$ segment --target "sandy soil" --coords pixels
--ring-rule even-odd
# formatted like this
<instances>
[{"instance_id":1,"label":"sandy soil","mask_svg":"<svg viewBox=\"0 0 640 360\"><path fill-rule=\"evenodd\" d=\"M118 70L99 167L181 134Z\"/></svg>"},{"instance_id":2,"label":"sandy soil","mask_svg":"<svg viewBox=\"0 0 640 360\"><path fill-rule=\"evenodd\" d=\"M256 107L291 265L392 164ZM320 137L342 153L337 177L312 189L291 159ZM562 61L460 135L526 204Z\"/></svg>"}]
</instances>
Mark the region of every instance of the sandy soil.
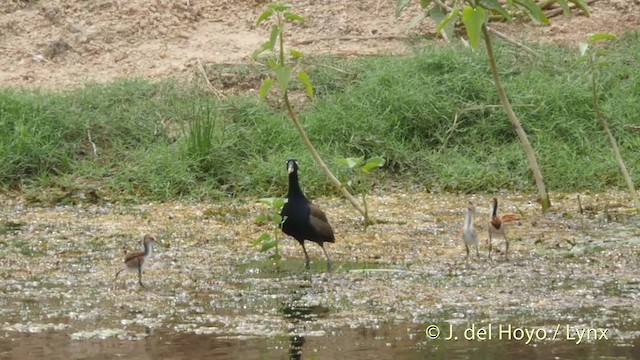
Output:
<instances>
[{"instance_id":1,"label":"sandy soil","mask_svg":"<svg viewBox=\"0 0 640 360\"><path fill-rule=\"evenodd\" d=\"M5 0L0 3L0 82L5 85L16 86L72 87L90 81L107 81L120 77L138 76L157 79L173 76L184 77L200 76L198 64L250 62L250 54L268 37L268 25L255 26L255 20L266 4L261 0L117 0L82 1L68 0ZM419 11L414 2L398 20L394 17L395 0L360 0L356 2L343 0L292 0L295 9L309 20L292 28L291 42L303 51L310 53L330 53L342 56L353 56L377 53L403 53L406 49L407 22ZM640 0L598 0L592 3L592 16L588 18L578 11L567 17L553 17L551 27L541 27L530 24L496 24L496 28L514 38L540 39L574 45L588 34L595 32L609 32L620 34L640 27ZM434 25L427 21L411 31L413 35L433 38Z\"/></svg>"}]
</instances>

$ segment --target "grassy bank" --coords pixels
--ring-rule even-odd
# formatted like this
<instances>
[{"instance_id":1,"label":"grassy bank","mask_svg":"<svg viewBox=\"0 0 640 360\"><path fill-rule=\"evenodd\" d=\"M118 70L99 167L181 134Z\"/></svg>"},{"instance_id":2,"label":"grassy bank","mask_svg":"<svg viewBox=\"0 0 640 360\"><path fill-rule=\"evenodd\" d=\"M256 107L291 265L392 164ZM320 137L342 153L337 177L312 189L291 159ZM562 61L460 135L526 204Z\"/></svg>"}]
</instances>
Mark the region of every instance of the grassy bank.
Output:
<instances>
[{"instance_id":1,"label":"grassy bank","mask_svg":"<svg viewBox=\"0 0 640 360\"><path fill-rule=\"evenodd\" d=\"M197 85L168 81L153 83L142 80L128 80L104 85L91 85L71 91L0 89L0 185L4 190L17 189L33 194L47 194L44 190L79 191L95 190L100 197L112 199L155 199L283 195L286 185L284 160L291 157L300 159L305 189L315 196L333 191L314 165L287 118L258 101L254 93L236 94L220 101ZM419 186L438 191L495 191L501 189L533 191L533 183L521 147L499 103L484 55L459 48L424 48L406 57L372 57L349 60L317 58L307 67L319 97L301 106L301 118L313 140L331 167L344 179L348 175L335 164L336 157L381 155L389 160L385 168L373 176L378 186ZM541 59L529 58L506 44L498 47L503 82L535 148L550 191L598 190L623 184L605 135L594 117L585 64L576 62L577 51L551 46L537 46ZM635 33L610 46L609 65L600 76L601 102L635 182L639 182L640 121L640 37ZM250 68L239 66L242 77L261 77ZM336 71L321 64L329 64L345 71Z\"/></svg>"}]
</instances>

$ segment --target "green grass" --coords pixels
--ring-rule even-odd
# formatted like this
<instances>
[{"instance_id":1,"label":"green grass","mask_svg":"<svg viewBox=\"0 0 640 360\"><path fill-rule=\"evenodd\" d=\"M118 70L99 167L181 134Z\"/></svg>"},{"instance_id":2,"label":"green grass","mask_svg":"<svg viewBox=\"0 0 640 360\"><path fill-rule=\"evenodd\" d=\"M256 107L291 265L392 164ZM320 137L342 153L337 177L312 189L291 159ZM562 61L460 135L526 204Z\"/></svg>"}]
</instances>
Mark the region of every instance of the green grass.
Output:
<instances>
[{"instance_id":1,"label":"green grass","mask_svg":"<svg viewBox=\"0 0 640 360\"><path fill-rule=\"evenodd\" d=\"M106 84L91 84L71 92L0 88L0 188L45 194L47 190L78 191L93 190L107 200L166 199L181 198L196 199L232 196L283 196L286 190L285 159L296 158L300 161L302 185L311 196L336 194L318 170L286 116L266 103L260 103L254 93L239 91L220 101L198 85L170 81L156 82L134 79ZM421 187L433 191L490 192L499 190L534 191L534 185L519 142L499 103L484 54L452 46L443 48L426 47L404 57L383 56L344 60L328 57L310 58L307 68L317 90L317 97L298 106L303 124L322 155L339 177L347 180L349 173L335 162L336 158L358 156L384 156L388 163L370 176L375 187ZM577 62L578 50L532 44L543 55L538 59L529 58L505 43L497 46L500 69L507 92L531 140L550 191L600 190L624 186L607 140L594 115L585 64ZM600 100L635 182L639 182L640 157L636 156L640 145L640 34L629 34L609 47L609 66L598 73ZM235 76L243 89L264 75L264 69L240 65ZM88 134L98 150L95 155ZM225 74L235 69L223 68Z\"/></svg>"}]
</instances>

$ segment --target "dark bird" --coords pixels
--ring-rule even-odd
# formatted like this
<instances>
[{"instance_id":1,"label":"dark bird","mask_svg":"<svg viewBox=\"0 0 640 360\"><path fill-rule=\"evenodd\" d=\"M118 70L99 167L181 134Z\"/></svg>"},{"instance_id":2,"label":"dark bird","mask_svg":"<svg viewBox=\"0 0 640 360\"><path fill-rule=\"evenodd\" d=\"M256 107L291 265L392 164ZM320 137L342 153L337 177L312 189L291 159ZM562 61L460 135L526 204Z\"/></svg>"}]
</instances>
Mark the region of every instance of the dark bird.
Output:
<instances>
[{"instance_id":1,"label":"dark bird","mask_svg":"<svg viewBox=\"0 0 640 360\"><path fill-rule=\"evenodd\" d=\"M504 238L506 246L505 251L505 259L509 258L508 257L509 242L506 236L505 227L504 223L497 214L498 208L498 202L497 198L493 198L491 202L492 209L492 213L490 222L488 226L489 240L488 238L489 246L489 258L491 258L492 246L492 238L496 236L500 236Z\"/></svg>"},{"instance_id":2,"label":"dark bird","mask_svg":"<svg viewBox=\"0 0 640 360\"><path fill-rule=\"evenodd\" d=\"M296 160L292 159L287 160L287 166L289 177L288 200L281 210L281 216L285 219L281 227L283 232L295 238L302 246L305 257L305 266L308 271L310 268L310 261L303 241L308 240L318 243L322 249L327 259L327 271L332 271L332 263L326 250L323 245L325 241L333 243L335 240L333 229L329 223L325 214L319 207L313 204L308 200L300 189L298 175L298 165Z\"/></svg>"},{"instance_id":3,"label":"dark bird","mask_svg":"<svg viewBox=\"0 0 640 360\"><path fill-rule=\"evenodd\" d=\"M114 284L114 288L119 274L124 271L134 272L138 272L139 285L144 288L145 287L141 280L143 268L146 260L152 256L153 251L153 247L155 243L155 238L148 234L144 236L142 243L144 247L144 251L136 252L126 255L123 265L123 268L118 271L115 275Z\"/></svg>"}]
</instances>

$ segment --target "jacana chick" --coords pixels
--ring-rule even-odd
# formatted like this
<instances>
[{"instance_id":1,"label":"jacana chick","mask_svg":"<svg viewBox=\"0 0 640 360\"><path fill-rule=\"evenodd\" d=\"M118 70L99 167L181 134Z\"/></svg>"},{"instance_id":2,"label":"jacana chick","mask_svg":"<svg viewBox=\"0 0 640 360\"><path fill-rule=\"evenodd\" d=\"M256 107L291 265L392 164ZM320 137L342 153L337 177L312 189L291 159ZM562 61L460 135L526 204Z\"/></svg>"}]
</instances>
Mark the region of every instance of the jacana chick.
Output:
<instances>
[{"instance_id":1,"label":"jacana chick","mask_svg":"<svg viewBox=\"0 0 640 360\"><path fill-rule=\"evenodd\" d=\"M474 216L476 211L476 208L470 200L468 203L467 210L465 217L464 225L462 231L462 237L465 245L466 253L466 259L468 259L470 253L469 246L475 246L477 255L479 258L478 240L478 236L476 231L473 225Z\"/></svg>"},{"instance_id":2,"label":"jacana chick","mask_svg":"<svg viewBox=\"0 0 640 360\"><path fill-rule=\"evenodd\" d=\"M504 238L506 246L505 251L505 259L508 259L509 242L506 236L505 227L505 223L499 218L497 213L498 209L498 201L496 197L491 200L491 209L492 207L491 215L492 213L490 222L488 226L489 240L488 238L489 246L489 258L491 258L492 246L492 237L500 236Z\"/></svg>"},{"instance_id":3,"label":"jacana chick","mask_svg":"<svg viewBox=\"0 0 640 360\"><path fill-rule=\"evenodd\" d=\"M147 260L152 256L153 252L153 247L155 244L155 238L147 233L144 237L142 242L144 247L144 251L131 253L126 256L123 264L123 268L118 271L115 275L114 284L114 288L119 274L124 271L134 272L138 272L139 285L144 288L145 287L141 279L144 266Z\"/></svg>"},{"instance_id":4,"label":"jacana chick","mask_svg":"<svg viewBox=\"0 0 640 360\"><path fill-rule=\"evenodd\" d=\"M305 196L300 188L298 174L298 163L294 158L286 161L287 166L289 181L287 198L289 199L282 208L281 215L284 219L281 228L284 233L296 239L302 246L305 257L305 266L308 271L310 268L310 260L304 244L304 240L315 242L322 248L327 260L327 271L331 272L332 268L332 264L329 256L323 244L326 242L334 243L335 239L333 230L324 212L317 206L311 203Z\"/></svg>"}]
</instances>

